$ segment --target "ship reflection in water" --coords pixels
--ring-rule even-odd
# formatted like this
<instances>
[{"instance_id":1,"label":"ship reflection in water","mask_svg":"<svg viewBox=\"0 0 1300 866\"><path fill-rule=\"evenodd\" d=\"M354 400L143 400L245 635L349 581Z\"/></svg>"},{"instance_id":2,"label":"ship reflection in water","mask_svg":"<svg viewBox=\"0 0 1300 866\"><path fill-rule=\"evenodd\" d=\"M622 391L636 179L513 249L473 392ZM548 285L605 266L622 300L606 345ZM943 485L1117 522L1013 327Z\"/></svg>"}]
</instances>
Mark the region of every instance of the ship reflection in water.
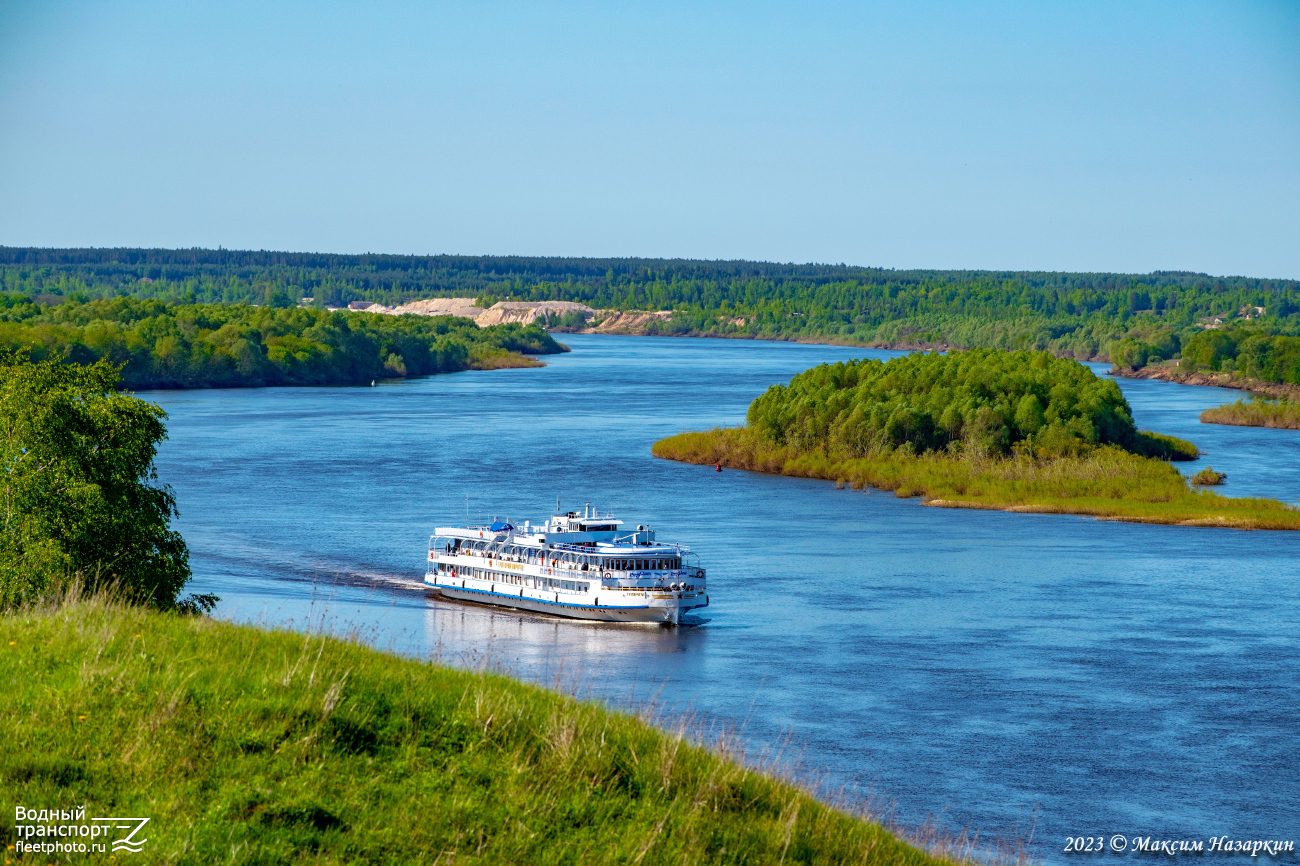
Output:
<instances>
[{"instance_id":1,"label":"ship reflection in water","mask_svg":"<svg viewBox=\"0 0 1300 866\"><path fill-rule=\"evenodd\" d=\"M430 659L452 665L510 673L576 693L609 699L638 707L648 700L672 704L673 681L683 675L683 663L707 645L709 628L685 628L669 629L653 623L635 624L565 619L542 614L449 600L427 592L422 643ZM708 622L704 619L684 622L683 626Z\"/></svg>"}]
</instances>

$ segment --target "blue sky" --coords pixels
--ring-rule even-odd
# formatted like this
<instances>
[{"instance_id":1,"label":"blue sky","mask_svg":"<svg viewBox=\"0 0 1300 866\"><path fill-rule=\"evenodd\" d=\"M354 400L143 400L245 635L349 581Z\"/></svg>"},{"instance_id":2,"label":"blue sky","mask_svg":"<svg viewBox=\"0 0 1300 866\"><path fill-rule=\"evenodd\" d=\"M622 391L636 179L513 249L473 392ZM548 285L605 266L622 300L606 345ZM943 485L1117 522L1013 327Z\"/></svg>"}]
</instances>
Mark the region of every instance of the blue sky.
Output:
<instances>
[{"instance_id":1,"label":"blue sky","mask_svg":"<svg viewBox=\"0 0 1300 866\"><path fill-rule=\"evenodd\" d=\"M1300 2L787 4L363 3L0 2L0 244L54 246L195 246L313 251L739 258L899 267L1133 271L1168 269L1300 279Z\"/></svg>"}]
</instances>

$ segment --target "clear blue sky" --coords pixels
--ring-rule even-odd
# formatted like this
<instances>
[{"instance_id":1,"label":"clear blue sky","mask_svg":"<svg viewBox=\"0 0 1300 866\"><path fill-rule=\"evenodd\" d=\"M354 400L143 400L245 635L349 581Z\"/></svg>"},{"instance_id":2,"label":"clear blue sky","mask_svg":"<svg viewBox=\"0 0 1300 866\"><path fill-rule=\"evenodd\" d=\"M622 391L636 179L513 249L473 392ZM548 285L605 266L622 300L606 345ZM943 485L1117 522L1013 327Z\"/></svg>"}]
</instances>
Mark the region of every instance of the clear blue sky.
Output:
<instances>
[{"instance_id":1,"label":"clear blue sky","mask_svg":"<svg viewBox=\"0 0 1300 866\"><path fill-rule=\"evenodd\" d=\"M195 246L319 251L736 258L903 267L1136 271L1183 269L1300 279L1300 2L930 3L365 3L0 2L0 244L55 246Z\"/></svg>"}]
</instances>

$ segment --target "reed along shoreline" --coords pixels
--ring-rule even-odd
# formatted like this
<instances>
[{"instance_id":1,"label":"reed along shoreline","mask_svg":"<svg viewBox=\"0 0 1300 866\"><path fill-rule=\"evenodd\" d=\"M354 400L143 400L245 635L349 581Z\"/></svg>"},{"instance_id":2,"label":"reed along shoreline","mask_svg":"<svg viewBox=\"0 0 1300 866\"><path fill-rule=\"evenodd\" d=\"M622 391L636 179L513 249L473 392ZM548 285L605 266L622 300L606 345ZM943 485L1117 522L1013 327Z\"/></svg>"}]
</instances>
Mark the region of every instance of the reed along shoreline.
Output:
<instances>
[{"instance_id":1,"label":"reed along shoreline","mask_svg":"<svg viewBox=\"0 0 1300 866\"><path fill-rule=\"evenodd\" d=\"M857 489L869 487L892 492L900 498L921 497L926 505L1035 513L1076 514L1111 520L1169 525L1300 531L1300 509L1272 499L1230 497L1193 488L1174 467L1165 461L1133 454L1107 445L1082 455L1042 459L1026 457L986 458L930 453L915 455L900 450L868 457L839 458L820 452L805 453L765 442L753 429L744 427L682 433L656 442L651 449L655 457L694 464L832 481Z\"/></svg>"}]
</instances>

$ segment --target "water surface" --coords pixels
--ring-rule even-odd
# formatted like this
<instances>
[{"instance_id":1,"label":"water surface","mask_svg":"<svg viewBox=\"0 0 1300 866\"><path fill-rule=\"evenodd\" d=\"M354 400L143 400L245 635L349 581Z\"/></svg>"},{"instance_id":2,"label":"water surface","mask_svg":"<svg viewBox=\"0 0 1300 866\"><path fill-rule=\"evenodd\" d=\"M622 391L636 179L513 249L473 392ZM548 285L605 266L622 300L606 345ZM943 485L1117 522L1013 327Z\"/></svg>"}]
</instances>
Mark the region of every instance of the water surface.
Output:
<instances>
[{"instance_id":1,"label":"water surface","mask_svg":"<svg viewBox=\"0 0 1300 866\"><path fill-rule=\"evenodd\" d=\"M1065 836L1097 834L1300 839L1300 796L1297 784L1300 610L1296 535L1120 524L1069 516L933 509L887 494L837 491L828 483L682 465L651 458L652 441L683 430L742 423L747 405L763 389L819 362L890 353L784 343L566 335L574 350L539 369L460 374L362 387L151 392L171 415L159 474L176 488L199 590L222 595L219 616L303 626L314 617L402 653L465 664L492 663L545 683L559 677L616 704L651 700L741 731L753 752L781 747L834 784L869 789L896 801L900 819L915 824L934 814L947 825L1004 833L1037 809L1036 854L1063 863ZM677 630L575 623L448 602L419 590L428 535L435 525L489 517L544 520L558 497L566 511L590 502L694 547L710 570L709 625ZM1209 453L1202 461L1229 475L1226 493L1300 499L1300 432L1199 425L1199 410L1238 397L1237 393L1136 379L1121 382L1140 426L1191 439Z\"/></svg>"}]
</instances>

